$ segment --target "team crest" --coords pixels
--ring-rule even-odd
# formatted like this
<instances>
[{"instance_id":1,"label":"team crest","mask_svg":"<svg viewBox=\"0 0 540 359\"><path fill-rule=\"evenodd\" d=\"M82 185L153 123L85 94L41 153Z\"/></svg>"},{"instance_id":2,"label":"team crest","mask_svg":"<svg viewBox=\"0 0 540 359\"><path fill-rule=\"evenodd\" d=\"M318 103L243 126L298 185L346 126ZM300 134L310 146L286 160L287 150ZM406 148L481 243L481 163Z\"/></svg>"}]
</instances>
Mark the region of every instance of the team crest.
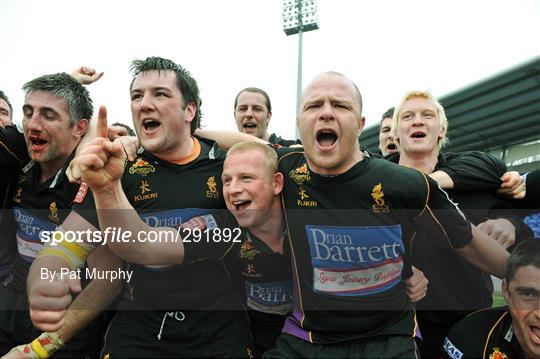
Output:
<instances>
[{"instance_id":1,"label":"team crest","mask_svg":"<svg viewBox=\"0 0 540 359\"><path fill-rule=\"evenodd\" d=\"M311 178L310 179L310 174L306 164L303 165L289 172L289 175L297 185L302 185L305 181L309 181Z\"/></svg>"},{"instance_id":2,"label":"team crest","mask_svg":"<svg viewBox=\"0 0 540 359\"><path fill-rule=\"evenodd\" d=\"M494 347L493 350L494 350L492 354L490 354L489 359L508 359L507 355L505 353L501 352L499 347Z\"/></svg>"},{"instance_id":3,"label":"team crest","mask_svg":"<svg viewBox=\"0 0 540 359\"><path fill-rule=\"evenodd\" d=\"M51 202L50 206L49 207L50 212L49 219L57 223L59 223L58 211L57 207L56 202Z\"/></svg>"},{"instance_id":4,"label":"team crest","mask_svg":"<svg viewBox=\"0 0 540 359\"><path fill-rule=\"evenodd\" d=\"M206 197L209 198L217 199L221 196L220 195L217 189L217 183L215 177L216 176L209 176L206 183L208 188L206 192Z\"/></svg>"},{"instance_id":5,"label":"team crest","mask_svg":"<svg viewBox=\"0 0 540 359\"><path fill-rule=\"evenodd\" d=\"M389 208L386 204L384 198L384 193L382 190L382 183L379 183L373 187L372 193L371 195L373 199L376 202L372 206L373 211L376 213L387 213L389 212Z\"/></svg>"},{"instance_id":6,"label":"team crest","mask_svg":"<svg viewBox=\"0 0 540 359\"><path fill-rule=\"evenodd\" d=\"M240 250L239 254L239 258L244 258L248 260L252 260L256 255L260 253L260 251L255 248L251 242L244 242L241 247ZM248 272L249 274L249 269Z\"/></svg>"},{"instance_id":7,"label":"team crest","mask_svg":"<svg viewBox=\"0 0 540 359\"><path fill-rule=\"evenodd\" d=\"M13 197L13 201L17 203L20 203L22 198L22 187L19 186L16 190L16 192L14 196Z\"/></svg>"},{"instance_id":8,"label":"team crest","mask_svg":"<svg viewBox=\"0 0 540 359\"><path fill-rule=\"evenodd\" d=\"M139 174L144 177L145 176L150 173L155 172L155 167L146 161L141 158L138 158L132 166L130 167L128 172L131 174Z\"/></svg>"}]
</instances>

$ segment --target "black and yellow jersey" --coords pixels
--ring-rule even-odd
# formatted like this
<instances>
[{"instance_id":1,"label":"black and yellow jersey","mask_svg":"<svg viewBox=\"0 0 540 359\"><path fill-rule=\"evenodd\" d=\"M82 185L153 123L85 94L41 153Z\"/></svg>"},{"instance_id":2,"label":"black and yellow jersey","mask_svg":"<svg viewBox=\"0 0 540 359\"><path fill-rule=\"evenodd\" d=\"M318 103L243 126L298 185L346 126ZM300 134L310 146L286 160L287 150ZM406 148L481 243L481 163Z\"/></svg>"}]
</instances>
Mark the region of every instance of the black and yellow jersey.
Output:
<instances>
[{"instance_id":1,"label":"black and yellow jersey","mask_svg":"<svg viewBox=\"0 0 540 359\"><path fill-rule=\"evenodd\" d=\"M293 258L293 273L295 304L292 316L288 317L284 328L285 332L310 342L323 343L345 342L378 335L417 335L413 309L406 295L403 279L410 276L410 249L417 230L437 234L432 237L442 246L459 248L469 243L472 238L470 224L435 182L415 170L399 166L382 159L365 158L343 174L330 176L319 175L310 170L303 153L288 150L279 160L279 170L285 175L285 187L282 197Z\"/></svg>"},{"instance_id":2,"label":"black and yellow jersey","mask_svg":"<svg viewBox=\"0 0 540 359\"><path fill-rule=\"evenodd\" d=\"M512 329L512 319L507 307L499 307L479 311L472 314L456 323L450 330L443 344L443 352L445 358L458 359L475 358L490 359L521 358L525 357L518 341Z\"/></svg>"}]
</instances>

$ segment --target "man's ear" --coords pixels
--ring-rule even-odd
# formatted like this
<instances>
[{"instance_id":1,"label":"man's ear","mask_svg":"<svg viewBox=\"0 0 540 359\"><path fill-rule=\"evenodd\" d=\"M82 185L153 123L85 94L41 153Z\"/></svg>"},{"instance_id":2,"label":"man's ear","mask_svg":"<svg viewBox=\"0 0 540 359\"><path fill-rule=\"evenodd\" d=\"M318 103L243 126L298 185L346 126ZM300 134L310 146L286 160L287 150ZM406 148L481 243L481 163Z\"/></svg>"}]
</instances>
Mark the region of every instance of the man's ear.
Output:
<instances>
[{"instance_id":1,"label":"man's ear","mask_svg":"<svg viewBox=\"0 0 540 359\"><path fill-rule=\"evenodd\" d=\"M89 122L87 119L82 119L78 121L78 123L74 126L73 133L75 137L81 138L86 132L88 128Z\"/></svg>"},{"instance_id":2,"label":"man's ear","mask_svg":"<svg viewBox=\"0 0 540 359\"><path fill-rule=\"evenodd\" d=\"M501 286L502 294L504 298L507 303L509 302L509 291L508 284L506 281L506 279L503 279L502 282Z\"/></svg>"},{"instance_id":3,"label":"man's ear","mask_svg":"<svg viewBox=\"0 0 540 359\"><path fill-rule=\"evenodd\" d=\"M185 112L185 122L190 123L191 123L195 116L197 109L195 102L189 102L184 110Z\"/></svg>"},{"instance_id":4,"label":"man's ear","mask_svg":"<svg viewBox=\"0 0 540 359\"><path fill-rule=\"evenodd\" d=\"M281 194L282 191L284 186L284 177L282 173L280 172L276 172L273 177L273 191L274 195L278 195Z\"/></svg>"},{"instance_id":5,"label":"man's ear","mask_svg":"<svg viewBox=\"0 0 540 359\"><path fill-rule=\"evenodd\" d=\"M266 129L268 129L268 126L272 116L272 112L269 112L268 115L268 119L266 123Z\"/></svg>"},{"instance_id":6,"label":"man's ear","mask_svg":"<svg viewBox=\"0 0 540 359\"><path fill-rule=\"evenodd\" d=\"M359 137L362 132L365 126L365 117L363 116L362 115L358 121L358 126L359 130L358 135Z\"/></svg>"}]
</instances>

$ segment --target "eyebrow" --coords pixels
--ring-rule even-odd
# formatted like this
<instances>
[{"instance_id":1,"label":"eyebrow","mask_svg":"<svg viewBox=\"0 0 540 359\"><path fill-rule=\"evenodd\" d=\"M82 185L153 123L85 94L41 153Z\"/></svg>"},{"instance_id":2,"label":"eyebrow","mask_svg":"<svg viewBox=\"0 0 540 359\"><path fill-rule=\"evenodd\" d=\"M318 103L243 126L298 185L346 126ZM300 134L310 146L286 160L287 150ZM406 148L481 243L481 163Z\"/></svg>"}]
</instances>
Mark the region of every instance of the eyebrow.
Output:
<instances>
[{"instance_id":1,"label":"eyebrow","mask_svg":"<svg viewBox=\"0 0 540 359\"><path fill-rule=\"evenodd\" d=\"M173 91L169 88L165 87L152 87L148 89L154 91L164 91L162 90L169 91ZM141 92L144 90L142 89L138 89L136 88L131 90L131 93L136 92Z\"/></svg>"}]
</instances>

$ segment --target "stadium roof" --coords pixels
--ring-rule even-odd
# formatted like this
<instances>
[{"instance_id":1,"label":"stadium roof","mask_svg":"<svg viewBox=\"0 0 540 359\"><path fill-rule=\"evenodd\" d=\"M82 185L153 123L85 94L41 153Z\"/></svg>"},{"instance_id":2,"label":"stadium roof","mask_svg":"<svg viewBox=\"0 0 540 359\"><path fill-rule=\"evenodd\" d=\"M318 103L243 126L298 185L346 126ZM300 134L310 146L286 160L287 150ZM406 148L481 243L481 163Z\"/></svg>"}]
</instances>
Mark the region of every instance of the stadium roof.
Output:
<instances>
[{"instance_id":1,"label":"stadium roof","mask_svg":"<svg viewBox=\"0 0 540 359\"><path fill-rule=\"evenodd\" d=\"M499 73L491 77L441 97L439 100L444 107L449 121L449 130L447 135L451 142L442 150L447 151L478 150L487 150L528 141L540 138L540 55L526 62ZM378 125L365 129L360 138L360 144L374 150L378 148Z\"/></svg>"}]
</instances>

